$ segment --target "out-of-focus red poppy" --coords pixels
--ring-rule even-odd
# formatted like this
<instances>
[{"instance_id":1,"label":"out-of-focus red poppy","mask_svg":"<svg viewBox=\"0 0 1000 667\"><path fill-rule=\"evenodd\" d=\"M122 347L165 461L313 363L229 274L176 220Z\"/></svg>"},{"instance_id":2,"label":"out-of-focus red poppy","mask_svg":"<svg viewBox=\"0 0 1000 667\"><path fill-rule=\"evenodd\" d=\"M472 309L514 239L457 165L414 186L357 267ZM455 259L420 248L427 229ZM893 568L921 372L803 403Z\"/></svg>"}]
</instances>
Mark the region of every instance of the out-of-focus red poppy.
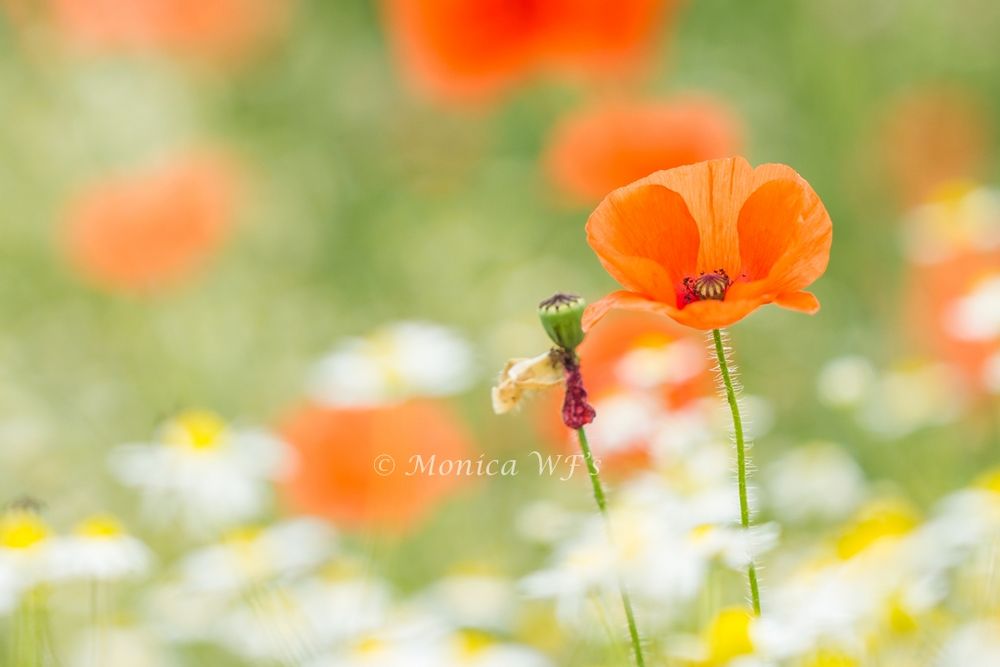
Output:
<instances>
[{"instance_id":1,"label":"out-of-focus red poppy","mask_svg":"<svg viewBox=\"0 0 1000 667\"><path fill-rule=\"evenodd\" d=\"M180 157L148 169L116 176L93 185L78 194L69 204L62 239L70 262L87 280L111 290L140 292L170 286L188 277L214 254L228 237L234 221L237 204L237 176L231 163L214 155L200 154Z\"/></svg>"},{"instance_id":2,"label":"out-of-focus red poppy","mask_svg":"<svg viewBox=\"0 0 1000 667\"><path fill-rule=\"evenodd\" d=\"M160 51L183 56L227 60L244 56L275 36L287 22L290 6L289 0L42 0L36 18L49 25L73 47L93 51L108 52L133 51ZM24 8L28 0L6 0L14 17L23 19L31 15Z\"/></svg>"},{"instance_id":3,"label":"out-of-focus red poppy","mask_svg":"<svg viewBox=\"0 0 1000 667\"><path fill-rule=\"evenodd\" d=\"M665 413L684 410L699 400L713 394L713 383L704 342L701 338L668 319L650 313L620 310L612 312L591 329L578 349L585 383L591 400L601 417L590 429L591 445L605 468L612 472L642 467L650 463L648 435L657 417ZM573 434L560 422L559 392L550 392L542 407L542 429L557 445L568 453L575 453L577 445ZM609 437L603 435L604 423L608 423ZM630 423L614 424L617 416Z\"/></svg>"},{"instance_id":4,"label":"out-of-focus red poppy","mask_svg":"<svg viewBox=\"0 0 1000 667\"><path fill-rule=\"evenodd\" d=\"M587 240L605 268L624 288L590 305L584 316L584 329L589 329L613 308L659 313L692 328L707 330L729 326L769 302L800 312L816 313L820 306L817 297L803 290L825 273L832 241L832 222L817 194L801 176L786 165L766 164L753 168L742 156L708 161L658 172L611 192L590 216L587 223Z\"/></svg>"},{"instance_id":5,"label":"out-of-focus red poppy","mask_svg":"<svg viewBox=\"0 0 1000 667\"><path fill-rule=\"evenodd\" d=\"M923 200L945 183L978 179L987 164L992 132L987 111L980 100L970 93L953 87L939 87L914 90L899 96L889 104L880 130L883 159L904 203L912 204Z\"/></svg>"},{"instance_id":6,"label":"out-of-focus red poppy","mask_svg":"<svg viewBox=\"0 0 1000 667\"><path fill-rule=\"evenodd\" d=\"M622 74L635 68L642 61L661 22L676 6L676 0L620 0L614 3L603 0L383 0L384 17L399 63L412 83L425 93L455 101L482 101L537 71L552 69L573 74L594 75Z\"/></svg>"},{"instance_id":7,"label":"out-of-focus red poppy","mask_svg":"<svg viewBox=\"0 0 1000 667\"><path fill-rule=\"evenodd\" d=\"M632 103L618 101L584 109L565 118L555 127L546 152L545 164L553 181L572 197L585 202L598 201L613 190L657 171L733 155L739 152L742 142L739 124L734 114L722 104L707 98L689 97L669 101Z\"/></svg>"},{"instance_id":8,"label":"out-of-focus red poppy","mask_svg":"<svg viewBox=\"0 0 1000 667\"><path fill-rule=\"evenodd\" d=\"M472 458L473 445L465 430L453 414L441 404L428 400L416 400L392 405L363 408L334 408L305 403L285 419L281 432L298 456L298 463L284 486L285 496L295 510L327 517L335 522L356 528L370 526L399 530L411 527L471 477L441 469L442 462ZM431 474L417 467L419 461L434 466Z\"/></svg>"},{"instance_id":9,"label":"out-of-focus red poppy","mask_svg":"<svg viewBox=\"0 0 1000 667\"><path fill-rule=\"evenodd\" d=\"M913 265L911 269L907 306L907 328L919 342L927 346L936 357L952 364L964 374L975 391L1000 393L1000 369L991 366L1000 362L1000 247L989 250L972 250L950 256L940 262Z\"/></svg>"}]
</instances>

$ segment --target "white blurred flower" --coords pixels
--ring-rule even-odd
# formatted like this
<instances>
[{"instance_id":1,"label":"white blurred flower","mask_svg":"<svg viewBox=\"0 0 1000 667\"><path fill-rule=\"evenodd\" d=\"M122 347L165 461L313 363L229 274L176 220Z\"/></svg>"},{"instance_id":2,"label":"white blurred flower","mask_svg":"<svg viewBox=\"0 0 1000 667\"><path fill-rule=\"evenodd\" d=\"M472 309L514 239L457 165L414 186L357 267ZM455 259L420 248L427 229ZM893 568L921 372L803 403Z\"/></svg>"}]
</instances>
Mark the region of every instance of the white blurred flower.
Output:
<instances>
[{"instance_id":1,"label":"white blurred flower","mask_svg":"<svg viewBox=\"0 0 1000 667\"><path fill-rule=\"evenodd\" d=\"M690 537L698 549L708 558L718 558L733 570L741 570L749 565L752 560L756 561L763 554L771 550L777 545L780 531L776 523L767 523L751 526L748 530L736 525L724 526L708 524L695 528Z\"/></svg>"},{"instance_id":2,"label":"white blurred flower","mask_svg":"<svg viewBox=\"0 0 1000 667\"><path fill-rule=\"evenodd\" d=\"M965 386L952 368L944 364L930 363L917 363L887 371L881 375L867 400L859 407L858 418L861 424L870 431L884 437L900 437L922 428L949 423L958 417L965 405L967 393Z\"/></svg>"},{"instance_id":3,"label":"white blurred flower","mask_svg":"<svg viewBox=\"0 0 1000 667\"><path fill-rule=\"evenodd\" d=\"M804 521L814 519L826 520L843 518L852 512L863 499L865 492L865 480L863 472L856 462L840 447L831 443L812 443L791 450L766 470L766 488L772 509L782 518L791 521Z\"/></svg>"},{"instance_id":4,"label":"white blurred flower","mask_svg":"<svg viewBox=\"0 0 1000 667\"><path fill-rule=\"evenodd\" d=\"M860 356L843 356L830 361L821 369L817 381L817 389L820 399L823 403L832 407L853 407L859 405L871 391L876 379L876 372L870 361Z\"/></svg>"},{"instance_id":5,"label":"white blurred flower","mask_svg":"<svg viewBox=\"0 0 1000 667\"><path fill-rule=\"evenodd\" d=\"M421 594L416 602L456 626L497 631L509 630L515 616L517 600L514 582L501 577L479 574L453 574L437 581Z\"/></svg>"},{"instance_id":6,"label":"white blurred flower","mask_svg":"<svg viewBox=\"0 0 1000 667\"><path fill-rule=\"evenodd\" d=\"M78 638L68 663L70 667L166 667L176 664L166 654L156 640L145 631L136 627L118 626L108 627L103 626L86 628Z\"/></svg>"},{"instance_id":7,"label":"white blurred flower","mask_svg":"<svg viewBox=\"0 0 1000 667\"><path fill-rule=\"evenodd\" d=\"M698 596L714 563L742 571L751 556L755 557L774 546L777 535L775 526L760 526L749 533L738 527L738 500L730 473L728 444L705 442L693 446L675 441L671 457L664 454L660 469L637 476L618 489L610 507L613 547L600 516L586 515L575 532L557 544L550 566L521 580L522 591L532 597L553 599L561 621L575 626L591 622L595 599L610 613L618 614L617 593L619 575L633 594L634 601L648 623L667 622Z\"/></svg>"},{"instance_id":8,"label":"white blurred flower","mask_svg":"<svg viewBox=\"0 0 1000 667\"><path fill-rule=\"evenodd\" d=\"M551 667L552 663L536 650L516 644L501 642L488 635L472 631L457 631L443 636L375 635L362 639L346 650L311 663L307 667Z\"/></svg>"},{"instance_id":9,"label":"white blurred flower","mask_svg":"<svg viewBox=\"0 0 1000 667\"><path fill-rule=\"evenodd\" d=\"M958 340L969 341L988 341L1000 338L1000 274L983 279L970 293L957 299L943 315L943 321L948 332Z\"/></svg>"},{"instance_id":10,"label":"white blurred flower","mask_svg":"<svg viewBox=\"0 0 1000 667\"><path fill-rule=\"evenodd\" d=\"M190 530L204 532L233 525L253 518L265 509L271 497L271 482L283 475L291 464L291 451L285 444L262 430L234 431L214 413L203 411L187 411L168 422L163 428L158 440L154 443L122 445L112 451L109 461L111 471L121 483L141 492L146 510L152 519L164 523L177 518Z\"/></svg>"},{"instance_id":11,"label":"white blurred flower","mask_svg":"<svg viewBox=\"0 0 1000 667\"><path fill-rule=\"evenodd\" d=\"M526 504L518 513L515 524L518 534L525 539L544 544L548 544L567 536L575 526L576 520L575 515L556 503L542 500Z\"/></svg>"},{"instance_id":12,"label":"white blurred flower","mask_svg":"<svg viewBox=\"0 0 1000 667\"><path fill-rule=\"evenodd\" d=\"M862 652L873 637L884 636L935 606L940 601L942 592L927 570L926 540L918 518L909 506L899 501L881 500L868 503L840 532L830 553L808 559L797 569L793 568L768 591L768 611L755 630L755 642L770 655L781 658L796 656L830 645Z\"/></svg>"},{"instance_id":13,"label":"white blurred flower","mask_svg":"<svg viewBox=\"0 0 1000 667\"><path fill-rule=\"evenodd\" d=\"M19 502L6 510L0 516L0 614L9 613L18 603L22 594L38 584L51 580L53 572L52 564L56 543L47 524L43 521L34 508L28 504Z\"/></svg>"},{"instance_id":14,"label":"white blurred flower","mask_svg":"<svg viewBox=\"0 0 1000 667\"><path fill-rule=\"evenodd\" d=\"M603 597L608 596L610 591L616 590L615 565L614 554L607 541L603 526L590 524L585 533L568 541L559 547L552 560L552 566L529 575L520 582L521 591L530 598L552 599L556 605L556 612L562 621L571 624L583 624L587 621L588 601L592 596ZM597 538L593 535L595 528L598 533Z\"/></svg>"},{"instance_id":15,"label":"white blurred flower","mask_svg":"<svg viewBox=\"0 0 1000 667\"><path fill-rule=\"evenodd\" d=\"M594 454L597 458L627 451L638 444L647 442L654 433L659 419L666 411L661 401L646 393L627 391L621 391L593 399L593 405L600 417L589 426L587 432L589 441ZM568 437L576 437L571 432Z\"/></svg>"},{"instance_id":16,"label":"white blurred flower","mask_svg":"<svg viewBox=\"0 0 1000 667\"><path fill-rule=\"evenodd\" d=\"M1000 622L996 619L985 619L970 623L958 629L942 649L940 656L935 663L935 667L1000 667Z\"/></svg>"},{"instance_id":17,"label":"white blurred flower","mask_svg":"<svg viewBox=\"0 0 1000 667\"><path fill-rule=\"evenodd\" d=\"M328 573L307 579L295 586L294 593L309 623L318 645L325 647L353 640L374 632L385 625L392 611L392 592L387 584L372 577L332 575Z\"/></svg>"},{"instance_id":18,"label":"white blurred flower","mask_svg":"<svg viewBox=\"0 0 1000 667\"><path fill-rule=\"evenodd\" d=\"M140 540L126 533L118 521L110 516L97 515L90 517L79 523L72 536L58 538L58 548L53 551L53 576L58 579L84 579L100 581L109 581L142 576L148 571L152 557L151 552Z\"/></svg>"},{"instance_id":19,"label":"white blurred flower","mask_svg":"<svg viewBox=\"0 0 1000 667\"><path fill-rule=\"evenodd\" d=\"M337 538L329 524L319 519L300 518L287 520L264 528L248 527L231 531L224 536L221 542L203 548L185 556L179 564L180 585L195 593L211 593L216 592L234 594L259 583L298 576L326 562L333 556Z\"/></svg>"},{"instance_id":20,"label":"white blurred flower","mask_svg":"<svg viewBox=\"0 0 1000 667\"><path fill-rule=\"evenodd\" d=\"M308 663L306 667L451 667L443 660L442 643L452 631L447 625L421 612L403 611L386 620L381 627L357 636L317 659Z\"/></svg>"},{"instance_id":21,"label":"white blurred flower","mask_svg":"<svg viewBox=\"0 0 1000 667\"><path fill-rule=\"evenodd\" d=\"M908 255L913 260L924 264L945 261L962 249L970 247L982 250L1000 247L1000 191L992 188L980 187L969 184L955 184L933 200L912 210L904 222L905 246Z\"/></svg>"},{"instance_id":22,"label":"white blurred flower","mask_svg":"<svg viewBox=\"0 0 1000 667\"><path fill-rule=\"evenodd\" d=\"M704 371L707 364L707 357L703 347L699 342L687 338L672 341L664 340L660 345L639 345L625 353L616 365L616 376L626 386L638 389L652 389L687 382Z\"/></svg>"},{"instance_id":23,"label":"white blurred flower","mask_svg":"<svg viewBox=\"0 0 1000 667\"><path fill-rule=\"evenodd\" d=\"M473 353L469 344L452 329L425 322L412 321L390 324L365 337L347 338L316 364L308 380L308 392L319 403L336 406L381 404L418 396L439 396L457 393L468 387L473 379Z\"/></svg>"},{"instance_id":24,"label":"white blurred flower","mask_svg":"<svg viewBox=\"0 0 1000 667\"><path fill-rule=\"evenodd\" d=\"M391 601L388 587L380 581L346 574L344 568L354 571L346 561L330 560L334 544L332 531L321 522L300 518L257 531L245 530L190 555L181 562L176 577L158 590L150 600L150 612L160 632L171 641L182 642L212 642L245 659L300 664L342 642L351 640L384 624Z\"/></svg>"},{"instance_id":25,"label":"white blurred flower","mask_svg":"<svg viewBox=\"0 0 1000 667\"><path fill-rule=\"evenodd\" d=\"M441 649L440 667L551 667L552 663L536 650L524 646L499 642L473 632L457 632Z\"/></svg>"},{"instance_id":26,"label":"white blurred flower","mask_svg":"<svg viewBox=\"0 0 1000 667\"><path fill-rule=\"evenodd\" d=\"M301 664L319 649L310 622L298 598L289 591L280 587L261 587L246 592L242 600L233 603L212 621L206 638L220 645L233 654L251 662L262 661L296 665Z\"/></svg>"}]
</instances>

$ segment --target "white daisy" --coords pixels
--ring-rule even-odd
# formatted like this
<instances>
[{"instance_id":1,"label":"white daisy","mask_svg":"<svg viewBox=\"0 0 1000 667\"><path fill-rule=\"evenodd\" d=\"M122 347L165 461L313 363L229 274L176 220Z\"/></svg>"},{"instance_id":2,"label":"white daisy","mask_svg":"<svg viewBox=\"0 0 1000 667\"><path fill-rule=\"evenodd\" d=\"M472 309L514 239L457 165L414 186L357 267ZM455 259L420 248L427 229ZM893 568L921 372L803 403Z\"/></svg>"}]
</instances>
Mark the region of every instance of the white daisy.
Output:
<instances>
[{"instance_id":1,"label":"white daisy","mask_svg":"<svg viewBox=\"0 0 1000 667\"><path fill-rule=\"evenodd\" d=\"M17 606L22 594L39 584L51 580L53 572L52 564L56 541L49 528L33 507L18 502L0 515L0 614L9 612Z\"/></svg>"},{"instance_id":2,"label":"white daisy","mask_svg":"<svg viewBox=\"0 0 1000 667\"><path fill-rule=\"evenodd\" d=\"M970 623L958 629L944 647L938 659L935 663L935 667L967 667L973 665L977 667L1000 667L1000 622L996 619L985 619Z\"/></svg>"},{"instance_id":3,"label":"white daisy","mask_svg":"<svg viewBox=\"0 0 1000 667\"><path fill-rule=\"evenodd\" d=\"M900 437L923 428L949 423L961 414L967 400L967 389L953 369L946 365L933 363L917 363L898 367L881 374L868 399L859 406L857 416L860 423L871 432L886 438Z\"/></svg>"},{"instance_id":4,"label":"white daisy","mask_svg":"<svg viewBox=\"0 0 1000 667\"><path fill-rule=\"evenodd\" d=\"M943 321L947 330L957 339L967 341L988 341L1000 338L1000 273L983 279L968 294L957 299L943 315Z\"/></svg>"},{"instance_id":5,"label":"white daisy","mask_svg":"<svg viewBox=\"0 0 1000 667\"><path fill-rule=\"evenodd\" d=\"M125 626L89 627L80 634L70 655L68 663L70 667L167 667L175 664L167 655L156 639L140 628Z\"/></svg>"},{"instance_id":6,"label":"white daisy","mask_svg":"<svg viewBox=\"0 0 1000 667\"><path fill-rule=\"evenodd\" d=\"M283 521L265 528L245 527L229 531L220 542L200 549L184 557L179 565L180 585L195 593L213 593L218 592L234 594L259 583L277 579L286 579L297 576L317 567L329 560L335 554L336 540L335 532L328 523L317 519L300 518Z\"/></svg>"},{"instance_id":7,"label":"white daisy","mask_svg":"<svg viewBox=\"0 0 1000 667\"><path fill-rule=\"evenodd\" d=\"M825 364L818 375L817 388L820 400L825 404L835 408L857 406L864 400L872 389L876 379L876 372L871 362L864 357L852 355L835 358Z\"/></svg>"},{"instance_id":8,"label":"white daisy","mask_svg":"<svg viewBox=\"0 0 1000 667\"><path fill-rule=\"evenodd\" d=\"M457 626L500 631L509 629L513 622L517 603L514 583L505 578L481 574L454 574L435 582L418 598L418 603Z\"/></svg>"},{"instance_id":9,"label":"white daisy","mask_svg":"<svg viewBox=\"0 0 1000 667\"><path fill-rule=\"evenodd\" d=\"M97 515L82 521L76 528L73 535L58 539L58 548L54 550L53 559L54 576L59 579L85 579L101 581L111 581L144 575L148 571L151 559L151 552L141 541L127 534L117 520L111 516Z\"/></svg>"},{"instance_id":10,"label":"white daisy","mask_svg":"<svg viewBox=\"0 0 1000 667\"><path fill-rule=\"evenodd\" d=\"M113 450L109 459L110 469L120 482L141 492L145 508L152 519L165 522L178 518L189 530L204 532L225 527L254 518L266 508L271 495L271 482L284 474L291 462L291 454L286 445L263 431L234 431L214 413L196 410L185 412L165 424L157 441L151 443L123 445Z\"/></svg>"},{"instance_id":11,"label":"white daisy","mask_svg":"<svg viewBox=\"0 0 1000 667\"><path fill-rule=\"evenodd\" d=\"M831 443L821 443L817 442L794 448L766 470L766 488L770 506L782 518L789 521L826 520L843 518L852 512L863 499L866 490L864 474L856 462L840 447Z\"/></svg>"},{"instance_id":12,"label":"white daisy","mask_svg":"<svg viewBox=\"0 0 1000 667\"><path fill-rule=\"evenodd\" d=\"M468 343L451 329L434 324L414 321L397 323L386 326L365 337L349 338L343 341L318 363L310 375L307 392L319 403L336 406L381 404L417 396L439 396L457 393L469 386L473 379L473 353Z\"/></svg>"}]
</instances>

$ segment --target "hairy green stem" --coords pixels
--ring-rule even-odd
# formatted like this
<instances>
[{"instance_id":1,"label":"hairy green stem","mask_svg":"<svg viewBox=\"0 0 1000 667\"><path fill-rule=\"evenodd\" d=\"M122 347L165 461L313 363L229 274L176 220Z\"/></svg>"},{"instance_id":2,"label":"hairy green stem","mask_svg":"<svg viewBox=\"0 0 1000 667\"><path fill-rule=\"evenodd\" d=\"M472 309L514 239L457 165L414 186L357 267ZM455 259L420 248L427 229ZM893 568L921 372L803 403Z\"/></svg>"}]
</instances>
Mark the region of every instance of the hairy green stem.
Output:
<instances>
[{"instance_id":1,"label":"hairy green stem","mask_svg":"<svg viewBox=\"0 0 1000 667\"><path fill-rule=\"evenodd\" d=\"M715 351L730 410L732 415L737 456L737 469L741 524L745 531L750 529L750 514L747 489L747 464L746 447L742 420L734 386L723 342L722 332L718 329L713 329L712 334ZM748 575L752 604L754 613L759 616L761 612L760 596L755 563L751 554L748 569Z\"/></svg>"},{"instance_id":2,"label":"hairy green stem","mask_svg":"<svg viewBox=\"0 0 1000 667\"><path fill-rule=\"evenodd\" d=\"M595 461L584 429L580 427L577 431L578 440L586 463L596 503L605 522L610 537L612 533L606 498ZM628 626L635 662L638 667L645 667L645 661L641 646L641 642L630 597L620 573L618 573L618 583L622 602Z\"/></svg>"}]
</instances>

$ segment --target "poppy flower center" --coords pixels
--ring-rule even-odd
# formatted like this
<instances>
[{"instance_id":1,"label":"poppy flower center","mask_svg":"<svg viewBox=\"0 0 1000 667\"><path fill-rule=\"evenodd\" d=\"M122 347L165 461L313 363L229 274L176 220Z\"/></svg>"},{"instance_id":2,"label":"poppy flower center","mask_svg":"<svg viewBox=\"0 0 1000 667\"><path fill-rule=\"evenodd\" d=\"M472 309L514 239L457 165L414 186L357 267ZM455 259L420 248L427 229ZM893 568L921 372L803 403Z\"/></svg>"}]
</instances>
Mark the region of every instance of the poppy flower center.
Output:
<instances>
[{"instance_id":1,"label":"poppy flower center","mask_svg":"<svg viewBox=\"0 0 1000 667\"><path fill-rule=\"evenodd\" d=\"M684 278L682 282L685 291L684 298L685 303L703 300L723 300L728 289L732 282L725 270L719 269L713 272L700 274L697 278L689 277Z\"/></svg>"}]
</instances>

